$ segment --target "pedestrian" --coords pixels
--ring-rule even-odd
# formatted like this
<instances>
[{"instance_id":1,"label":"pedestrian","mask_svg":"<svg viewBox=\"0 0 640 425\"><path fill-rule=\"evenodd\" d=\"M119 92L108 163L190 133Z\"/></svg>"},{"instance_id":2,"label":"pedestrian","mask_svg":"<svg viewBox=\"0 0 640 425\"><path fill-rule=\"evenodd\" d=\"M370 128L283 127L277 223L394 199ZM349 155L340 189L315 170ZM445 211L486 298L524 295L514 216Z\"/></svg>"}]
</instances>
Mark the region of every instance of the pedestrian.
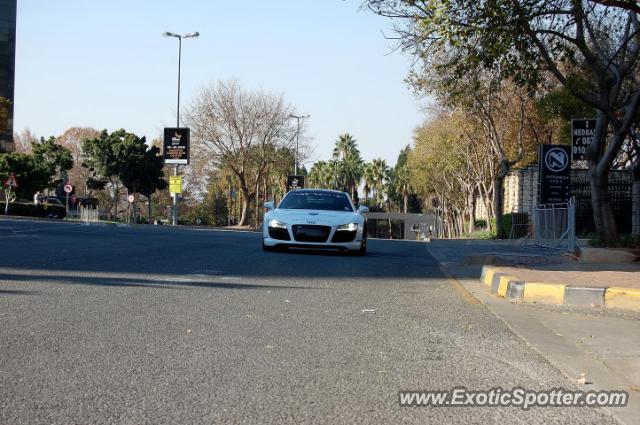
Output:
<instances>
[{"instance_id":1,"label":"pedestrian","mask_svg":"<svg viewBox=\"0 0 640 425\"><path fill-rule=\"evenodd\" d=\"M432 238L433 230L433 228L430 224L428 231L428 242L430 242Z\"/></svg>"},{"instance_id":2,"label":"pedestrian","mask_svg":"<svg viewBox=\"0 0 640 425\"><path fill-rule=\"evenodd\" d=\"M34 203L35 205L39 205L41 202L41 195L40 191L37 191L34 195Z\"/></svg>"}]
</instances>

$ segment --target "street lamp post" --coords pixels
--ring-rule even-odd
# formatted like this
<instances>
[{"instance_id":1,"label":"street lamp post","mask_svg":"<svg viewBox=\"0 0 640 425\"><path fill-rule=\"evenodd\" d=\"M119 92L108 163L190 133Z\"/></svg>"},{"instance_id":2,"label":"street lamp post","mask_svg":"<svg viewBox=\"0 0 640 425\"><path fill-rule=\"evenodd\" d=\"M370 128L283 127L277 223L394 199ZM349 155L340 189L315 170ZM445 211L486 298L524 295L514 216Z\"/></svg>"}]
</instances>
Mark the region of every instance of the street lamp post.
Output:
<instances>
[{"instance_id":1,"label":"street lamp post","mask_svg":"<svg viewBox=\"0 0 640 425\"><path fill-rule=\"evenodd\" d=\"M194 38L199 36L200 32L194 32L183 34L178 34L170 32L163 32L162 35L166 37L173 37L179 39L178 70L177 99L177 106L176 127L180 128L180 97L181 75L181 54L182 38ZM177 200L178 194L175 192L172 202L172 225L176 227L178 220L178 215ZM178 171L179 165L176 164L174 170L174 175L178 176Z\"/></svg>"},{"instance_id":2,"label":"street lamp post","mask_svg":"<svg viewBox=\"0 0 640 425\"><path fill-rule=\"evenodd\" d=\"M296 141L295 160L294 171L294 175L298 175L298 154L299 140L300 124L300 120L302 119L306 119L310 118L310 115L302 115L300 116L291 114L289 118L295 118L297 121Z\"/></svg>"}]
</instances>

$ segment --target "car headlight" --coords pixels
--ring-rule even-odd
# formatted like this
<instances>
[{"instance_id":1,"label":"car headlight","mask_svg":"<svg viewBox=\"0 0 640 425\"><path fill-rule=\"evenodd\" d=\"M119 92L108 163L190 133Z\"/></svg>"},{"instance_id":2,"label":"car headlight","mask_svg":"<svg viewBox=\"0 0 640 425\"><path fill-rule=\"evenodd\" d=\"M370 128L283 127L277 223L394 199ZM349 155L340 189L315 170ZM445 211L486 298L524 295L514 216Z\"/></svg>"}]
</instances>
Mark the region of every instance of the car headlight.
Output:
<instances>
[{"instance_id":1,"label":"car headlight","mask_svg":"<svg viewBox=\"0 0 640 425\"><path fill-rule=\"evenodd\" d=\"M346 224L338 226L336 230L339 231L356 231L358 227L358 224L356 223L348 223L350 224Z\"/></svg>"},{"instance_id":2,"label":"car headlight","mask_svg":"<svg viewBox=\"0 0 640 425\"><path fill-rule=\"evenodd\" d=\"M271 228L275 228L286 229L287 227L286 223L281 222L281 221L275 219L271 219L268 224L269 227Z\"/></svg>"}]
</instances>

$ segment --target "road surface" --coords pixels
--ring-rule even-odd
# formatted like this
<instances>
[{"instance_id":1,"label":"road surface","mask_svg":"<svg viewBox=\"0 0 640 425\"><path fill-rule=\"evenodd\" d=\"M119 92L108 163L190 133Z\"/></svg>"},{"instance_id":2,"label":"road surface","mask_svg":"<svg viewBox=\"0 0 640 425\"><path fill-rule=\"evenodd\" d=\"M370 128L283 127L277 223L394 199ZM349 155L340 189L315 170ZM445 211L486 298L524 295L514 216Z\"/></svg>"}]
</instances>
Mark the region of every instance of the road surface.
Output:
<instances>
[{"instance_id":1,"label":"road surface","mask_svg":"<svg viewBox=\"0 0 640 425\"><path fill-rule=\"evenodd\" d=\"M577 387L472 296L445 275L423 243L371 240L367 258L314 252L266 253L260 249L260 234L160 227L88 226L64 223L2 220L0 230L0 424L188 424L237 423L268 424L303 423L332 424L471 424L616 424L605 409L588 408L440 407L399 407L399 390L447 390L457 386L479 389L522 387L533 390Z\"/></svg>"}]
</instances>

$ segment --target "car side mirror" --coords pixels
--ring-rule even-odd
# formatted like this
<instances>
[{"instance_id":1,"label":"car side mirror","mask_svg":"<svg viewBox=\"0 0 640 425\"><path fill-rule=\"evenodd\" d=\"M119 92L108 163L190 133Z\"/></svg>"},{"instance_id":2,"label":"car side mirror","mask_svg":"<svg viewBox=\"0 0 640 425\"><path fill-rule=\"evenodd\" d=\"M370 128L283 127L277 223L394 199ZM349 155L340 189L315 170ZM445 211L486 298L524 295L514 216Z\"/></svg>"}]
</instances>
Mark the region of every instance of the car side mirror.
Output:
<instances>
[{"instance_id":1,"label":"car side mirror","mask_svg":"<svg viewBox=\"0 0 640 425\"><path fill-rule=\"evenodd\" d=\"M274 209L274 203L270 201L266 202L265 202L263 206L268 211L270 211Z\"/></svg>"},{"instance_id":2,"label":"car side mirror","mask_svg":"<svg viewBox=\"0 0 640 425\"><path fill-rule=\"evenodd\" d=\"M366 206L359 206L358 208L358 212L360 213L364 213L369 212L369 208Z\"/></svg>"}]
</instances>

